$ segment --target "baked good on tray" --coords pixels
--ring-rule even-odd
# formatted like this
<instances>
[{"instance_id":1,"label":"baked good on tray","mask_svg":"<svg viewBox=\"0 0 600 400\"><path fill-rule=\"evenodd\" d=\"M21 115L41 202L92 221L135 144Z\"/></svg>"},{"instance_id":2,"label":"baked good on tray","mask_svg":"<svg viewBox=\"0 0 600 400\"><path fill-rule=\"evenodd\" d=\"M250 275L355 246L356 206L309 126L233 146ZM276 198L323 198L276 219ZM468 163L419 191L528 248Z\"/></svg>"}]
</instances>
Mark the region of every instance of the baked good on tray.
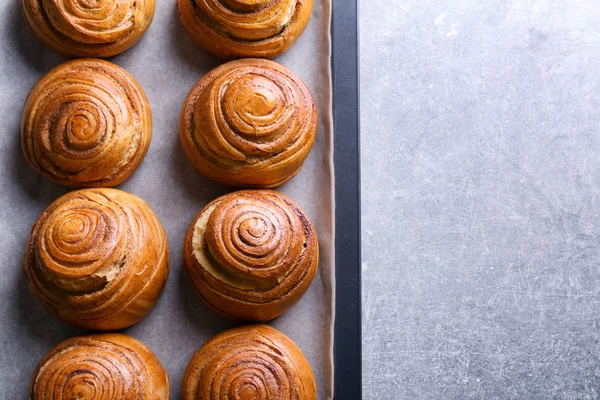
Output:
<instances>
[{"instance_id":1,"label":"baked good on tray","mask_svg":"<svg viewBox=\"0 0 600 400\"><path fill-rule=\"evenodd\" d=\"M220 314L229 318L240 320L265 321L279 316L299 300L309 287L318 266L318 242L313 226L299 206L283 194L270 190L248 190L236 192L219 197L201 210L190 226L185 239L183 260L188 276L196 290L207 305Z\"/></svg>"},{"instance_id":2,"label":"baked good on tray","mask_svg":"<svg viewBox=\"0 0 600 400\"><path fill-rule=\"evenodd\" d=\"M68 57L110 57L125 51L136 43L150 26L154 15L156 0L20 0L23 13L28 24L39 39L47 46Z\"/></svg>"},{"instance_id":3,"label":"baked good on tray","mask_svg":"<svg viewBox=\"0 0 600 400\"><path fill-rule=\"evenodd\" d=\"M147 152L151 140L152 118L150 106L142 89L133 77L122 68L112 63L96 59L80 59L63 63L50 71L33 87L28 96L23 110L21 129L22 146L26 161L43 176L57 183L72 187L105 187L116 186L129 178L141 163Z\"/></svg>"},{"instance_id":4,"label":"baked good on tray","mask_svg":"<svg viewBox=\"0 0 600 400\"><path fill-rule=\"evenodd\" d=\"M253 325L240 327L222 332L204 344L194 355L188 365L182 383L182 400L215 399L243 400L250 399L273 400L316 400L316 386L312 369L301 351L292 340L275 329L265 325Z\"/></svg>"},{"instance_id":5,"label":"baked good on tray","mask_svg":"<svg viewBox=\"0 0 600 400\"><path fill-rule=\"evenodd\" d=\"M163 366L151 350L143 343L127 335L115 333L104 333L78 336L61 342L46 354L39 363L34 373L30 387L30 400L56 399L133 400L141 399L164 400L169 399L169 378Z\"/></svg>"},{"instance_id":6,"label":"baked good on tray","mask_svg":"<svg viewBox=\"0 0 600 400\"><path fill-rule=\"evenodd\" d=\"M169 250L165 231L157 217L148 205L138 197L116 189L83 189L65 194L50 205L41 215L32 228L23 263L24 270L30 289L35 296L49 311L62 320L72 325L91 330L114 330L131 326L147 315L157 302L166 282L169 269Z\"/></svg>"},{"instance_id":7,"label":"baked good on tray","mask_svg":"<svg viewBox=\"0 0 600 400\"><path fill-rule=\"evenodd\" d=\"M193 41L202 48L215 56L226 59L246 57L257 57L272 58L286 51L299 37L307 26L312 10L313 0L178 0L178 7L181 21L186 31Z\"/></svg>"},{"instance_id":8,"label":"baked good on tray","mask_svg":"<svg viewBox=\"0 0 600 400\"><path fill-rule=\"evenodd\" d=\"M180 121L180 136L185 153L197 170L215 182L234 187L271 188L283 184L299 172L314 142L317 129L317 109L310 91L296 75L283 66L272 61L256 59L241 59L224 64L212 70L195 84L185 100Z\"/></svg>"}]
</instances>

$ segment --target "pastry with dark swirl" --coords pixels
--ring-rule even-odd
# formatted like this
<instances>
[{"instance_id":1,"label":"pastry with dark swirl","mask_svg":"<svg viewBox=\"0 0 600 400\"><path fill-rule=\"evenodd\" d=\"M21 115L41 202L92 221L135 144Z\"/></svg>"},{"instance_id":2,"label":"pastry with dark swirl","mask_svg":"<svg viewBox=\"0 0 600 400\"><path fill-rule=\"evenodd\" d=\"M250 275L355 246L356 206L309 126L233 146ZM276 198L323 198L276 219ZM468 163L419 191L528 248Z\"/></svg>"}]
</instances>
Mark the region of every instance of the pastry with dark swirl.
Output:
<instances>
[{"instance_id":1,"label":"pastry with dark swirl","mask_svg":"<svg viewBox=\"0 0 600 400\"><path fill-rule=\"evenodd\" d=\"M49 72L33 87L27 99L23 110L21 128L22 147L26 161L43 176L57 183L72 187L105 187L116 186L129 178L141 163L147 152L151 140L152 120L150 106L144 92L134 78L122 68L109 62L95 59L82 59L63 63Z\"/></svg>"},{"instance_id":2,"label":"pastry with dark swirl","mask_svg":"<svg viewBox=\"0 0 600 400\"><path fill-rule=\"evenodd\" d=\"M57 317L72 325L91 330L115 330L131 326L146 316L155 305L167 280L169 268L169 250L165 231L157 217L148 205L138 197L116 189L85 189L65 194L48 207L33 226L23 262L24 271L31 291L40 302Z\"/></svg>"},{"instance_id":3,"label":"pastry with dark swirl","mask_svg":"<svg viewBox=\"0 0 600 400\"><path fill-rule=\"evenodd\" d=\"M185 238L183 260L189 277L193 285L206 304L220 314L233 319L257 321L266 321L277 317L298 301L310 286L318 265L318 242L313 226L299 206L286 196L271 190L249 190L235 192L218 198L201 210L192 223Z\"/></svg>"},{"instance_id":4,"label":"pastry with dark swirl","mask_svg":"<svg viewBox=\"0 0 600 400\"><path fill-rule=\"evenodd\" d=\"M188 365L182 383L182 400L213 399L242 400L316 400L316 386L313 372L306 358L292 340L275 329L265 325L255 325L236 328L221 333L204 344L194 355Z\"/></svg>"},{"instance_id":5,"label":"pastry with dark swirl","mask_svg":"<svg viewBox=\"0 0 600 400\"><path fill-rule=\"evenodd\" d=\"M21 0L21 6L25 19L36 36L47 46L68 57L98 57L102 58L114 56L133 46L141 37L149 27L153 19L155 8L155 0Z\"/></svg>"},{"instance_id":6,"label":"pastry with dark swirl","mask_svg":"<svg viewBox=\"0 0 600 400\"><path fill-rule=\"evenodd\" d=\"M141 399L168 400L170 387L168 375L156 356L145 344L127 335L115 333L105 333L74 337L60 343L47 353L38 364L30 385L30 400L71 400L75 399L86 400L136 400Z\"/></svg>"},{"instance_id":7,"label":"pastry with dark swirl","mask_svg":"<svg viewBox=\"0 0 600 400\"><path fill-rule=\"evenodd\" d=\"M199 80L191 90L184 104L180 122L180 137L187 156L198 171L215 182L236 187L271 188L281 185L298 173L310 151L316 136L318 112L310 91L296 75L281 65L269 60L245 59L230 62L217 67Z\"/></svg>"},{"instance_id":8,"label":"pastry with dark swirl","mask_svg":"<svg viewBox=\"0 0 600 400\"><path fill-rule=\"evenodd\" d=\"M186 31L193 41L202 48L215 56L226 59L246 57L272 58L286 51L300 36L306 27L312 12L313 0L178 0L178 7L181 21Z\"/></svg>"}]
</instances>

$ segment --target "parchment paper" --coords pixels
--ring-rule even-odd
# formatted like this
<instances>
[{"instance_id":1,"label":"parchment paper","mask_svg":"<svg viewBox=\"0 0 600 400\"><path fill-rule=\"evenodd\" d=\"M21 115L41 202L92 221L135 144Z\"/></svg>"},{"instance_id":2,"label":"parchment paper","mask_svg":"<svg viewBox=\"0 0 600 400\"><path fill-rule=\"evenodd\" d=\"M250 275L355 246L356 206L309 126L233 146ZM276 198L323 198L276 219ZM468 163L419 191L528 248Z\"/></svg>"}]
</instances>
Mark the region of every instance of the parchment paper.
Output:
<instances>
[{"instance_id":1,"label":"parchment paper","mask_svg":"<svg viewBox=\"0 0 600 400\"><path fill-rule=\"evenodd\" d=\"M206 72L221 62L197 48L185 34L180 24L174 0L158 0L153 24L138 45L111 60L129 71L142 85L151 103L153 114L153 138L147 157L133 177L119 188L137 195L147 201L158 215L168 234L171 251L171 271L166 288L157 306L146 319L124 332L143 341L155 352L170 374L172 399L180 398L180 383L189 358L211 336L234 325L207 309L193 290L183 270L181 253L184 235L195 214L209 201L229 190L209 182L194 170L182 151L178 136L178 118L184 98L194 83ZM23 252L32 225L41 212L67 189L47 181L26 165L20 148L19 123L22 106L29 90L41 76L64 59L41 44L29 30L21 14L18 0L1 0L0 5L0 118L2 129L0 136L1 159L0 220L0 274L0 319L0 399L26 399L31 376L40 358L57 343L80 332L55 319L42 308L29 292L21 267ZM331 398L333 389L333 296L334 282L333 231L334 227L330 55L330 0L316 0L309 26L297 43L285 54L275 59L295 71L312 90L320 112L318 136L309 157L299 175L279 189L302 205L315 225L319 238L321 253L319 271L309 290L299 303L271 324L294 340L308 358L317 379L319 399Z\"/></svg>"}]
</instances>

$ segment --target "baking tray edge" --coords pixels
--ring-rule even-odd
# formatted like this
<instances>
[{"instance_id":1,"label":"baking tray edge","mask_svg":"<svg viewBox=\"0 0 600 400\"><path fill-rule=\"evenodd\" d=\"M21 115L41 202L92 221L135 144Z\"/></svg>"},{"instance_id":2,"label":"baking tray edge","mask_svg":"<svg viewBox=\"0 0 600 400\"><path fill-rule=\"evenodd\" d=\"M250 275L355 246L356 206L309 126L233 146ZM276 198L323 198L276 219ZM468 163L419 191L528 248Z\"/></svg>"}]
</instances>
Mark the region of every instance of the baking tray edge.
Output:
<instances>
[{"instance_id":1,"label":"baking tray edge","mask_svg":"<svg viewBox=\"0 0 600 400\"><path fill-rule=\"evenodd\" d=\"M339 400L362 400L361 300L360 178L359 79L358 34L358 0L333 2L332 23L332 61L334 140L335 190L335 256L336 270L334 346L334 399Z\"/></svg>"}]
</instances>

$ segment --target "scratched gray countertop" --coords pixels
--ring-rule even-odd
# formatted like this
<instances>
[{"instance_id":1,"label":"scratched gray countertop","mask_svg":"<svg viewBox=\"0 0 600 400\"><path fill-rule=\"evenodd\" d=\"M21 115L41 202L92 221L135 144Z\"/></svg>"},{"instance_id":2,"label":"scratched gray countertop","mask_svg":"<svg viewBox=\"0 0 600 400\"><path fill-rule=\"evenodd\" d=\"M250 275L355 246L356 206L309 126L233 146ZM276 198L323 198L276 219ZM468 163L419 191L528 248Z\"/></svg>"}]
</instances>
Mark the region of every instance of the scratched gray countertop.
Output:
<instances>
[{"instance_id":1,"label":"scratched gray countertop","mask_svg":"<svg viewBox=\"0 0 600 400\"><path fill-rule=\"evenodd\" d=\"M363 272L363 362L364 399L597 399L600 393L600 4L595 0L362 0L360 8L361 77Z\"/></svg>"}]
</instances>

